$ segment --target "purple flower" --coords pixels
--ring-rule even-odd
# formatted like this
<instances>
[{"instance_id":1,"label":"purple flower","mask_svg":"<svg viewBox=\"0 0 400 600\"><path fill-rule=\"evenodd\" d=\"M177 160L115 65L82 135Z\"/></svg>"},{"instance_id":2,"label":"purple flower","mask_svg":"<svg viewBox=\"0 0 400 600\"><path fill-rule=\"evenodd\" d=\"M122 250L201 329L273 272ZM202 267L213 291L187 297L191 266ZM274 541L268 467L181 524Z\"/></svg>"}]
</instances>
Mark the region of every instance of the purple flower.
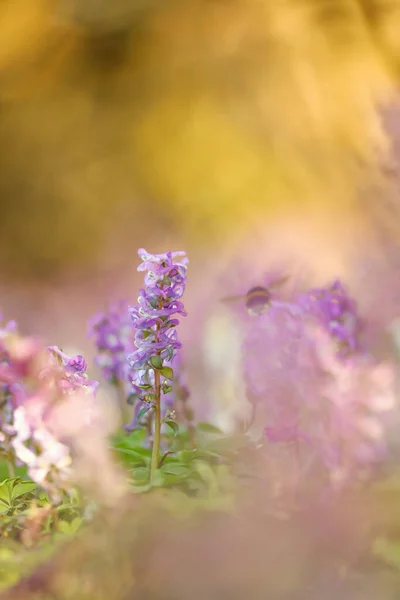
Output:
<instances>
[{"instance_id":1,"label":"purple flower","mask_svg":"<svg viewBox=\"0 0 400 600\"><path fill-rule=\"evenodd\" d=\"M269 442L274 444L305 440L310 458L329 471L332 481L348 479L360 465L373 464L384 456L384 429L381 415L391 411L395 403L394 397L395 383L393 366L386 364L380 364L360 349L358 337L360 326L355 304L339 281L322 288L313 290L298 297L292 305L272 300L267 310L256 318L243 318L244 332L243 355L244 376L250 401L257 401L264 415L264 434Z\"/></svg>"},{"instance_id":2,"label":"purple flower","mask_svg":"<svg viewBox=\"0 0 400 600\"><path fill-rule=\"evenodd\" d=\"M90 393L95 393L98 386L98 382L93 380L89 380L86 373L87 363L84 357L80 355L78 355L71 357L66 354L57 346L50 346L48 350L61 367L61 376L59 384L64 391L77 391L80 387Z\"/></svg>"},{"instance_id":3,"label":"purple flower","mask_svg":"<svg viewBox=\"0 0 400 600\"><path fill-rule=\"evenodd\" d=\"M138 268L138 271L146 271L144 288L140 290L137 306L131 307L130 312L133 325L136 331L134 339L135 350L129 357L132 373L132 384L139 401L153 401L156 393L156 372L159 379L160 390L168 396L171 386L167 382L171 380L173 371L172 366L174 358L181 347L176 330L179 320L171 317L177 314L186 315L181 299L185 289L186 281L186 271L188 260L184 252L171 252L154 256L141 248L138 253L143 262Z\"/></svg>"},{"instance_id":4,"label":"purple flower","mask_svg":"<svg viewBox=\"0 0 400 600\"><path fill-rule=\"evenodd\" d=\"M134 348L132 341L132 325L128 303L122 300L109 307L107 312L99 314L92 318L89 324L89 335L94 338L98 353L95 360L96 364L102 371L104 378L111 383L125 387L127 397L131 391L129 379L129 371L128 356L133 352Z\"/></svg>"},{"instance_id":5,"label":"purple flower","mask_svg":"<svg viewBox=\"0 0 400 600\"><path fill-rule=\"evenodd\" d=\"M80 355L76 355L69 360L67 364L68 368L70 368L76 372L86 372L87 368L87 363L84 357Z\"/></svg>"},{"instance_id":6,"label":"purple flower","mask_svg":"<svg viewBox=\"0 0 400 600\"><path fill-rule=\"evenodd\" d=\"M332 283L322 288L312 289L298 298L299 303L307 313L319 322L332 337L337 342L339 353L343 355L359 350L360 319L357 313L357 308L355 302L351 299L342 283L337 280Z\"/></svg>"}]
</instances>

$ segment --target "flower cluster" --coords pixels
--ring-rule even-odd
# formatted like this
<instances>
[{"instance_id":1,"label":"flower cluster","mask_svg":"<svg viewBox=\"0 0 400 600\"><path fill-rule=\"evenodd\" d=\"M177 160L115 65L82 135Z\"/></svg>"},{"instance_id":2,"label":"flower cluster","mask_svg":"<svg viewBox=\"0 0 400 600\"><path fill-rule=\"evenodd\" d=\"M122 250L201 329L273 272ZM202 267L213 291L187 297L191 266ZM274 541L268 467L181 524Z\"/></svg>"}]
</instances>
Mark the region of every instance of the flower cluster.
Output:
<instances>
[{"instance_id":1,"label":"flower cluster","mask_svg":"<svg viewBox=\"0 0 400 600\"><path fill-rule=\"evenodd\" d=\"M60 442L51 431L46 417L49 417L49 407L46 401L37 396L28 400L25 405L19 407L15 410L13 427L15 434L12 439L12 446L17 458L28 467L28 474L31 479L47 490L54 502L61 500L60 491L71 476L71 458L69 446Z\"/></svg>"},{"instance_id":2,"label":"flower cluster","mask_svg":"<svg viewBox=\"0 0 400 600\"><path fill-rule=\"evenodd\" d=\"M39 341L29 338L22 338L18 335L16 322L11 321L0 329L0 449L10 462L14 457L11 443L11 439L15 433L14 424L14 415L16 410L23 405L27 398L32 394L32 389L36 386L35 378L41 366L44 366L47 353Z\"/></svg>"},{"instance_id":3,"label":"flower cluster","mask_svg":"<svg viewBox=\"0 0 400 600\"><path fill-rule=\"evenodd\" d=\"M130 371L127 356L133 352L134 348L132 340L132 325L128 303L122 300L109 307L107 311L94 316L89 323L89 335L93 337L98 351L95 361L97 365L101 370L105 379L114 385L123 387L127 398L131 390L130 389L129 373Z\"/></svg>"},{"instance_id":4,"label":"flower cluster","mask_svg":"<svg viewBox=\"0 0 400 600\"><path fill-rule=\"evenodd\" d=\"M320 378L320 373L317 368L314 345L307 333L307 324L300 311L292 310L291 306L272 302L268 310L257 318L247 319L242 350L242 362L248 397L251 402L257 405L265 424L265 434L270 443L287 442L305 438L308 425L305 420L315 403L315 390Z\"/></svg>"},{"instance_id":5,"label":"flower cluster","mask_svg":"<svg viewBox=\"0 0 400 600\"><path fill-rule=\"evenodd\" d=\"M28 466L28 473L31 478L48 491L54 500L60 500L59 492L70 475L71 463L70 448L55 435L51 427L51 417L53 409L62 399L67 400L77 393L94 396L98 383L87 378L86 369L86 361L81 355L69 357L56 346L46 347L40 341L33 338L24 338L17 333L16 327L13 323L0 330L0 372L1 412L0 442L2 450L6 457L11 475L17 462Z\"/></svg>"},{"instance_id":6,"label":"flower cluster","mask_svg":"<svg viewBox=\"0 0 400 600\"><path fill-rule=\"evenodd\" d=\"M172 369L166 365L165 361L171 362L181 346L177 336L176 327L179 323L178 319L170 317L175 314L186 315L181 299L185 290L186 280L186 271L188 260L183 252L171 252L154 256L141 249L138 253L143 262L138 268L139 271L146 271L144 286L140 291L137 306L131 308L131 314L133 325L136 331L134 340L137 350L129 357L133 373L133 386L140 399L147 400L149 396L148 390L152 389L156 386L155 376L156 372L160 374L163 380L160 384L164 393L170 392L170 386L166 381L172 378Z\"/></svg>"},{"instance_id":7,"label":"flower cluster","mask_svg":"<svg viewBox=\"0 0 400 600\"><path fill-rule=\"evenodd\" d=\"M345 480L357 468L373 464L384 455L382 414L395 408L395 373L391 364L378 364L372 357L361 351L359 341L360 323L355 304L349 296L341 282L337 281L323 288L314 289L296 298L292 304L271 301L268 310L255 319L246 319L243 349L243 368L249 399L258 404L264 416L266 438L271 443L304 442L325 466L334 480Z\"/></svg>"},{"instance_id":8,"label":"flower cluster","mask_svg":"<svg viewBox=\"0 0 400 600\"><path fill-rule=\"evenodd\" d=\"M319 363L327 374L320 391L321 402L327 409L328 418L325 422L325 427L319 429L320 437L315 441L319 446L321 456L329 468L332 480L337 484L348 481L355 469L375 464L384 458L386 451L384 440L384 426L383 417L396 407L396 375L394 366L389 363L378 363L372 357L365 354L355 354L342 361L331 338L324 329L315 331Z\"/></svg>"},{"instance_id":9,"label":"flower cluster","mask_svg":"<svg viewBox=\"0 0 400 600\"><path fill-rule=\"evenodd\" d=\"M355 302L348 294L343 284L338 279L325 287L313 289L298 298L298 303L300 307L322 325L336 343L339 353L343 356L347 355L360 349L359 338L361 326L361 322L357 312L357 307Z\"/></svg>"}]
</instances>

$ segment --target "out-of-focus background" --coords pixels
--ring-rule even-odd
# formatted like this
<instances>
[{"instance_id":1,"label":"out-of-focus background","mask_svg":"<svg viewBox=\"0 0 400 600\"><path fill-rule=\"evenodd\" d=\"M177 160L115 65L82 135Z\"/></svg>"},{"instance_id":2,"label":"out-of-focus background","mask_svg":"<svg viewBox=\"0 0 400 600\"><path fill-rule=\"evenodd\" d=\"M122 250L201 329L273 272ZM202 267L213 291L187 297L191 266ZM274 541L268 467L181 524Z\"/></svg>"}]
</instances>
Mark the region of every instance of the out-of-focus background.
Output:
<instances>
[{"instance_id":1,"label":"out-of-focus background","mask_svg":"<svg viewBox=\"0 0 400 600\"><path fill-rule=\"evenodd\" d=\"M347 277L371 314L389 319L396 313L397 301L395 282L399 207L395 155L391 147L397 136L396 85L400 61L400 4L374 0L266 1L253 0L2 0L0 4L0 306L6 317L17 319L23 332L44 335L50 342L91 354L85 331L87 317L121 295L134 302L140 281L136 271L138 246L154 252L185 248L191 260L187 305L190 313L196 315L198 327L183 324L182 339L193 342L193 360L202 350L201 332L221 297L255 283L269 267L288 268L298 282L322 282L333 276Z\"/></svg>"}]
</instances>

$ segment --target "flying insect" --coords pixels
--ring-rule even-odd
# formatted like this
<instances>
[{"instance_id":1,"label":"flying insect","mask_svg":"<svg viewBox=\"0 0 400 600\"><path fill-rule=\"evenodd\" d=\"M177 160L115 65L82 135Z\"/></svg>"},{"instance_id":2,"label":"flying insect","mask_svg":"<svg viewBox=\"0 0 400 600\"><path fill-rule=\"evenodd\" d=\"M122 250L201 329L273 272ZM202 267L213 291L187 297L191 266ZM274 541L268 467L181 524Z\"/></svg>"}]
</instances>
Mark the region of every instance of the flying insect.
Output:
<instances>
[{"instance_id":1,"label":"flying insect","mask_svg":"<svg viewBox=\"0 0 400 600\"><path fill-rule=\"evenodd\" d=\"M247 293L239 295L223 298L221 302L228 303L234 303L243 302L247 311L250 316L259 316L265 312L270 305L273 296L272 291L287 281L290 277L286 276L273 281L268 287L262 286L255 286L249 289Z\"/></svg>"}]
</instances>

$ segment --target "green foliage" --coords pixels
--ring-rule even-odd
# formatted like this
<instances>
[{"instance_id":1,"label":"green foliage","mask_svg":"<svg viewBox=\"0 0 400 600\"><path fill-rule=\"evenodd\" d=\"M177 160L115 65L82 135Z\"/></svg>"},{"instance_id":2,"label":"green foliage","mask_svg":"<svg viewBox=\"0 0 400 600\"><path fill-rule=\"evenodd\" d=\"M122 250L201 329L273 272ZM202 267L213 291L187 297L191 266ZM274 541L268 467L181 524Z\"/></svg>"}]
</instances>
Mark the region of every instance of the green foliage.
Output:
<instances>
[{"instance_id":1,"label":"green foliage","mask_svg":"<svg viewBox=\"0 0 400 600\"><path fill-rule=\"evenodd\" d=\"M5 460L3 461L0 460L0 482L8 478L9 476L9 471L7 462ZM26 478L27 472L27 468L25 465L21 467L15 467L15 472L17 477Z\"/></svg>"},{"instance_id":2,"label":"green foliage","mask_svg":"<svg viewBox=\"0 0 400 600\"><path fill-rule=\"evenodd\" d=\"M12 514L20 508L26 506L26 502L29 498L29 496L36 488L36 483L29 481L24 481L19 478L5 479L0 485L0 514Z\"/></svg>"},{"instance_id":3,"label":"green foliage","mask_svg":"<svg viewBox=\"0 0 400 600\"><path fill-rule=\"evenodd\" d=\"M144 446L148 435L145 429L138 428L128 435L119 435L114 437L112 445L120 461L127 469L130 475L133 492L137 494L164 492L163 500L172 512L176 511L179 517L186 517L203 510L231 511L234 506L235 491L237 486L231 463L241 449L251 442L244 436L227 436L217 428L207 423L200 423L191 432L170 419L165 419L166 426L163 436L164 454L160 457L159 468L150 484L151 449Z\"/></svg>"},{"instance_id":4,"label":"green foliage","mask_svg":"<svg viewBox=\"0 0 400 600\"><path fill-rule=\"evenodd\" d=\"M245 434L228 435L209 423L200 423L191 430L167 418L163 425L162 450L156 475L150 484L151 449L146 428L138 426L132 433L120 432L110 440L112 451L125 471L130 482L134 509L126 517L130 536L138 538L156 515L170 514L184 531L194 531L208 514L211 520L216 516L237 520L240 494L247 486L251 489L256 481L251 458L260 450ZM1 526L0 565L0 590L11 586L30 573L45 560L57 553L63 541L73 539L79 549L85 525L91 519L88 500L76 489L56 506L52 505L48 495L29 480L17 477L5 479L0 485ZM367 524L368 535L363 546L363 555L376 576L400 572L400 521L398 517L398 505L400 494L400 478L394 474L366 487L357 488L352 502L358 505L357 519ZM284 552L285 559L272 575L277 590L297 590L306 568L312 573L320 567L316 555L306 548L300 551L294 527L289 518L285 521L273 515L266 529L272 540L281 539L287 547ZM34 520L36 515L45 515L40 523L38 536L27 543L22 533L29 519ZM331 571L335 571L338 560L346 572L351 568L342 557L341 550L338 558L332 558ZM94 536L95 526L86 532ZM92 576L95 582L97 572L93 571ZM76 590L81 589L77 578Z\"/></svg>"}]
</instances>

